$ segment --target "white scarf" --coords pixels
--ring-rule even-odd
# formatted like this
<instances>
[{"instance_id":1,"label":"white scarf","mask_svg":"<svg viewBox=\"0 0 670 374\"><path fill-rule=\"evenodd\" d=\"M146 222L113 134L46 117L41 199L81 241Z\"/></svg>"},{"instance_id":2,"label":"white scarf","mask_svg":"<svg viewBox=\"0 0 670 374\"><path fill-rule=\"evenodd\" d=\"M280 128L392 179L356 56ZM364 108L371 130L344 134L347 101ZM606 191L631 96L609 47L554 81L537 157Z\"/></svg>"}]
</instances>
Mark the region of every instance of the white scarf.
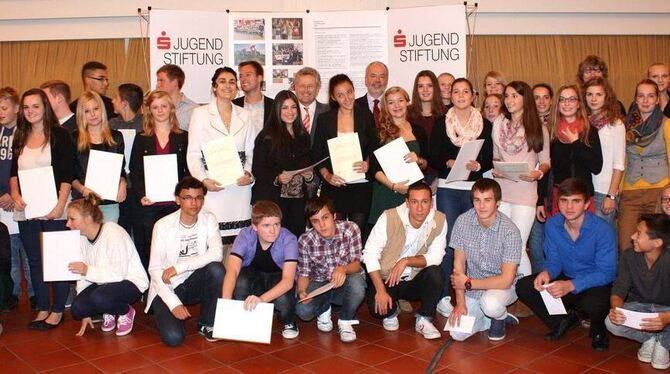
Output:
<instances>
[{"instance_id":1,"label":"white scarf","mask_svg":"<svg viewBox=\"0 0 670 374\"><path fill-rule=\"evenodd\" d=\"M468 142L477 139L480 135L483 129L483 118L479 111L472 107L470 107L470 116L465 124L461 124L456 114L455 108L451 108L446 114L445 119L446 132L453 144L459 147Z\"/></svg>"}]
</instances>

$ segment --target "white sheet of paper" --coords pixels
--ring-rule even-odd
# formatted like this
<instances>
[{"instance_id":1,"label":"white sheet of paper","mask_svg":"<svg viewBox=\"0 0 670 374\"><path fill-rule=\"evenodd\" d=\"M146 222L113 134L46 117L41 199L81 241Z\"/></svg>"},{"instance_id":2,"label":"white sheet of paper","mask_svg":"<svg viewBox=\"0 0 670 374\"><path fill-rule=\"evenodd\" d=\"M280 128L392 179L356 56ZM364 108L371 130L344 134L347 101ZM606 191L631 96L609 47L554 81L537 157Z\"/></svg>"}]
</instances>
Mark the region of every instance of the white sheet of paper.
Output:
<instances>
[{"instance_id":1,"label":"white sheet of paper","mask_svg":"<svg viewBox=\"0 0 670 374\"><path fill-rule=\"evenodd\" d=\"M397 183L407 181L405 185L409 185L424 178L423 174L416 162L406 163L403 157L410 152L404 139L400 137L373 151L387 178L393 183Z\"/></svg>"},{"instance_id":2,"label":"white sheet of paper","mask_svg":"<svg viewBox=\"0 0 670 374\"><path fill-rule=\"evenodd\" d=\"M286 173L291 177L292 177L297 174L301 173L308 170L313 169L319 164L328 159L330 157L326 157L321 160L312 164L312 165L305 167L305 168L288 171L283 171Z\"/></svg>"},{"instance_id":3,"label":"white sheet of paper","mask_svg":"<svg viewBox=\"0 0 670 374\"><path fill-rule=\"evenodd\" d=\"M244 301L238 300L222 299L218 299L213 330L213 336L221 339L270 344L271 340L271 332L274 308L274 304L270 303L259 303L253 311L246 311L244 308Z\"/></svg>"},{"instance_id":4,"label":"white sheet of paper","mask_svg":"<svg viewBox=\"0 0 670 374\"><path fill-rule=\"evenodd\" d=\"M58 200L54 178L53 169L50 165L46 167L36 168L25 170L19 170L18 175L21 191L21 196L26 204L25 213L25 219L31 219L46 216L56 205Z\"/></svg>"},{"instance_id":5,"label":"white sheet of paper","mask_svg":"<svg viewBox=\"0 0 670 374\"><path fill-rule=\"evenodd\" d=\"M529 164L525 162L509 162L493 161L494 165L494 170L498 173L504 174L506 178L512 180L516 181L520 181L519 175L527 173L531 170Z\"/></svg>"},{"instance_id":6,"label":"white sheet of paper","mask_svg":"<svg viewBox=\"0 0 670 374\"><path fill-rule=\"evenodd\" d=\"M135 129L119 129L123 136L124 142L125 170L127 174L130 173L129 168L130 159L136 133Z\"/></svg>"},{"instance_id":7,"label":"white sheet of paper","mask_svg":"<svg viewBox=\"0 0 670 374\"><path fill-rule=\"evenodd\" d=\"M544 288L540 293L540 294L545 305L547 309L549 315L564 315L568 313L565 308L561 298L555 298ZM552 285L548 284L543 286L546 287Z\"/></svg>"},{"instance_id":8,"label":"white sheet of paper","mask_svg":"<svg viewBox=\"0 0 670 374\"><path fill-rule=\"evenodd\" d=\"M447 319L447 321L443 330L446 331L451 331L465 333L473 333L474 325L476 318L475 316L462 315L458 325L451 325Z\"/></svg>"},{"instance_id":9,"label":"white sheet of paper","mask_svg":"<svg viewBox=\"0 0 670 374\"><path fill-rule=\"evenodd\" d=\"M657 318L659 313L649 313L633 311L617 307L616 309L624 314L626 318L623 324L625 326L640 330L641 328L640 324L644 321L641 320L644 318Z\"/></svg>"},{"instance_id":10,"label":"white sheet of paper","mask_svg":"<svg viewBox=\"0 0 670 374\"><path fill-rule=\"evenodd\" d=\"M329 282L329 283L326 284L313 290L304 298L299 300L300 304L301 303L306 300L313 298L326 292L332 289L333 288L333 284Z\"/></svg>"},{"instance_id":11,"label":"white sheet of paper","mask_svg":"<svg viewBox=\"0 0 670 374\"><path fill-rule=\"evenodd\" d=\"M461 146L454 164L446 179L446 183L457 181L464 181L468 179L470 172L466 167L467 162L471 160L476 160L484 143L484 139L478 139L466 143Z\"/></svg>"},{"instance_id":12,"label":"white sheet of paper","mask_svg":"<svg viewBox=\"0 0 670 374\"><path fill-rule=\"evenodd\" d=\"M365 174L353 170L353 164L363 160L361 151L359 138L357 133L347 133L338 136L327 141L333 169L333 173L344 179L348 183L353 183L365 180Z\"/></svg>"},{"instance_id":13,"label":"white sheet of paper","mask_svg":"<svg viewBox=\"0 0 670 374\"><path fill-rule=\"evenodd\" d=\"M81 262L82 260L80 245L80 230L67 230L65 231L44 232L41 234L42 250L43 276L44 282L55 281L69 281L78 280L82 277L78 274L73 273L68 270L68 264L72 262Z\"/></svg>"},{"instance_id":14,"label":"white sheet of paper","mask_svg":"<svg viewBox=\"0 0 670 374\"><path fill-rule=\"evenodd\" d=\"M178 173L177 158L176 154L169 154L165 155L154 155L144 156L145 192L145 196L154 203L157 202L174 201L174 191L175 187L178 182Z\"/></svg>"},{"instance_id":15,"label":"white sheet of paper","mask_svg":"<svg viewBox=\"0 0 670 374\"><path fill-rule=\"evenodd\" d=\"M244 172L234 140L233 136L225 136L206 143L202 145L202 150L207 167L208 178L214 180L217 184L222 187L235 184L239 178L243 176Z\"/></svg>"},{"instance_id":16,"label":"white sheet of paper","mask_svg":"<svg viewBox=\"0 0 670 374\"><path fill-rule=\"evenodd\" d=\"M116 153L91 150L89 154L89 158L86 173L85 186L96 193L104 199L116 201L117 199L120 176L124 155Z\"/></svg>"}]
</instances>

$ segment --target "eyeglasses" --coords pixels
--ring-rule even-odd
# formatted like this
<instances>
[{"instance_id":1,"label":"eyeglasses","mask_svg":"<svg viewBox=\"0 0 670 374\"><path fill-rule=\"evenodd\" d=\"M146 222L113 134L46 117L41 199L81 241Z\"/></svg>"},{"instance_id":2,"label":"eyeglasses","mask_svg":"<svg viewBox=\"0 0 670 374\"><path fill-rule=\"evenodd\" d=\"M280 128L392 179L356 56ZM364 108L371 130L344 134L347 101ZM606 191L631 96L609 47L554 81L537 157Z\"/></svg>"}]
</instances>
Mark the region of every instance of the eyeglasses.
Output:
<instances>
[{"instance_id":1,"label":"eyeglasses","mask_svg":"<svg viewBox=\"0 0 670 374\"><path fill-rule=\"evenodd\" d=\"M190 203L194 201L194 200L198 202L203 202L205 197L203 195L193 196L188 195L184 196L179 196L179 198L185 201Z\"/></svg>"},{"instance_id":2,"label":"eyeglasses","mask_svg":"<svg viewBox=\"0 0 670 374\"><path fill-rule=\"evenodd\" d=\"M578 98L573 96L569 97L559 97L558 100L559 103L568 103L570 104L578 101Z\"/></svg>"},{"instance_id":3,"label":"eyeglasses","mask_svg":"<svg viewBox=\"0 0 670 374\"><path fill-rule=\"evenodd\" d=\"M95 80L102 82L105 81L105 82L109 82L109 78L107 77L97 77L87 76L87 78Z\"/></svg>"},{"instance_id":4,"label":"eyeglasses","mask_svg":"<svg viewBox=\"0 0 670 374\"><path fill-rule=\"evenodd\" d=\"M661 202L662 204L666 204L670 203L670 197L663 197L661 198Z\"/></svg>"}]
</instances>

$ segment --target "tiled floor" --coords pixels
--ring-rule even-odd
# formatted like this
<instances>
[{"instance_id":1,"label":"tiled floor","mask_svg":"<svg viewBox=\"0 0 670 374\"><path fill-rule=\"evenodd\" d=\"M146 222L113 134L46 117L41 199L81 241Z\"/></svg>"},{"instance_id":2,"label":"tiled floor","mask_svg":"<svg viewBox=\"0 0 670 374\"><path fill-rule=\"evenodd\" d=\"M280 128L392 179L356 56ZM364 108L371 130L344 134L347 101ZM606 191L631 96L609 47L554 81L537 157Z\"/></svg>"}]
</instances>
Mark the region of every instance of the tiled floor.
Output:
<instances>
[{"instance_id":1,"label":"tiled floor","mask_svg":"<svg viewBox=\"0 0 670 374\"><path fill-rule=\"evenodd\" d=\"M209 343L196 333L195 320L187 321L187 331L191 332L181 348L168 348L161 344L150 316L138 313L134 330L129 336L121 337L99 331L99 325L82 337L74 336L80 325L71 319L68 312L66 321L58 328L49 332L28 331L26 325L34 315L24 301L14 312L2 314L5 331L0 338L0 373L29 373L38 372L83 374L104 372L167 373L196 373L200 372L243 373L423 373L434 355L447 338L446 332L440 340L427 341L413 331L413 317L409 314L401 314L401 331L392 333L384 331L379 322L371 318L363 307L359 311L360 325L356 327L358 340L350 344L341 343L336 332L322 333L317 331L314 323L300 323L300 335L297 340L289 341L283 339L278 329L274 331L271 345L264 345L230 342ZM611 349L602 354L591 350L586 328L571 330L561 342L545 342L542 337L545 328L536 317L521 319L521 325L508 329L508 337L502 342L491 343L484 334L479 334L464 342L456 342L447 348L435 369L434 373L471 373L484 374L507 373L620 373L631 374L660 372L636 360L637 343L611 337ZM444 326L444 319L439 316L437 325Z\"/></svg>"}]
</instances>

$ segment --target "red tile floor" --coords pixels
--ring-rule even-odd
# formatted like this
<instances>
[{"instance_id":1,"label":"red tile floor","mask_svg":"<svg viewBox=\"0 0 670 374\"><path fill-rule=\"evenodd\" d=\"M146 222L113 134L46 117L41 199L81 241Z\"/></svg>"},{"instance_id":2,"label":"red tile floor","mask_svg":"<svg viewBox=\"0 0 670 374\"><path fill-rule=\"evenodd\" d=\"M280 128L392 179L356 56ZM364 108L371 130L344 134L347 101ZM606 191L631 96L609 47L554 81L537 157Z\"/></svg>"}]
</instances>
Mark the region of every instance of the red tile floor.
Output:
<instances>
[{"instance_id":1,"label":"red tile floor","mask_svg":"<svg viewBox=\"0 0 670 374\"><path fill-rule=\"evenodd\" d=\"M196 320L192 319L187 322L187 330L190 334L181 348L169 348L161 345L151 317L138 312L133 333L124 337L117 337L111 333L102 333L96 324L96 330L90 330L82 337L75 337L80 322L73 321L67 312L65 323L50 332L28 331L26 325L34 315L24 299L17 309L1 316L5 331L0 337L0 373L31 373L38 372L61 373L198 373L202 372L223 373L423 373L437 350L447 339L447 332L441 339L429 341L415 333L413 316L405 313L400 315L401 331L385 332L378 321L371 318L363 305L359 310L360 325L356 326L358 340L350 344L341 344L337 332L325 333L318 332L314 322L300 324L300 337L291 341L283 339L276 324L271 345L263 345L222 341L210 344L196 333ZM522 319L518 327L509 328L506 340L491 343L483 332L464 342L455 342L447 348L435 369L434 373L474 373L481 374L510 373L622 373L631 374L660 372L636 360L637 344L630 341L611 337L609 351L602 353L592 351L586 328L571 330L561 342L545 342L542 337L546 330L536 317ZM444 326L444 318L438 317L437 326ZM142 308L138 302L136 309Z\"/></svg>"}]
</instances>

